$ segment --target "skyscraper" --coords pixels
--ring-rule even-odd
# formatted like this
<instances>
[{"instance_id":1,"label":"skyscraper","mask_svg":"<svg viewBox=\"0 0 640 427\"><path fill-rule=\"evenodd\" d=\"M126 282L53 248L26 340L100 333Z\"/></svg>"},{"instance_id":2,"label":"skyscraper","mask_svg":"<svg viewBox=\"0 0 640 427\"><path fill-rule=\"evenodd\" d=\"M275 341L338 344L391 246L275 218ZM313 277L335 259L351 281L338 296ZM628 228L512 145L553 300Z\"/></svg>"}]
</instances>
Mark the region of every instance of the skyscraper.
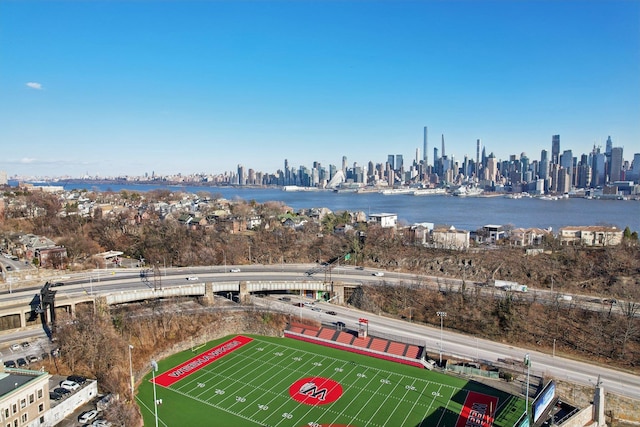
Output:
<instances>
[{"instance_id":1,"label":"skyscraper","mask_svg":"<svg viewBox=\"0 0 640 427\"><path fill-rule=\"evenodd\" d=\"M395 157L395 170L402 170L403 168L403 155L401 154L397 154Z\"/></svg>"},{"instance_id":2,"label":"skyscraper","mask_svg":"<svg viewBox=\"0 0 640 427\"><path fill-rule=\"evenodd\" d=\"M393 155L388 155L388 159L387 162L393 171L394 169L395 171L395 156Z\"/></svg>"},{"instance_id":3,"label":"skyscraper","mask_svg":"<svg viewBox=\"0 0 640 427\"><path fill-rule=\"evenodd\" d=\"M609 156L611 155L612 147L612 141L610 136L609 135L606 142L605 153L608 157Z\"/></svg>"},{"instance_id":4,"label":"skyscraper","mask_svg":"<svg viewBox=\"0 0 640 427\"><path fill-rule=\"evenodd\" d=\"M539 167L539 178L543 180L544 180L548 179L549 175L549 166L548 153L546 150L542 150L541 155Z\"/></svg>"},{"instance_id":5,"label":"skyscraper","mask_svg":"<svg viewBox=\"0 0 640 427\"><path fill-rule=\"evenodd\" d=\"M551 163L554 164L558 164L559 162L560 150L560 135L553 135L552 138L552 150Z\"/></svg>"},{"instance_id":6,"label":"skyscraper","mask_svg":"<svg viewBox=\"0 0 640 427\"><path fill-rule=\"evenodd\" d=\"M425 167L427 166L428 162L428 133L427 126L424 127L423 147L423 159Z\"/></svg>"},{"instance_id":7,"label":"skyscraper","mask_svg":"<svg viewBox=\"0 0 640 427\"><path fill-rule=\"evenodd\" d=\"M445 157L446 156L445 151L445 147L444 134L442 134L441 149L441 157Z\"/></svg>"},{"instance_id":8,"label":"skyscraper","mask_svg":"<svg viewBox=\"0 0 640 427\"><path fill-rule=\"evenodd\" d=\"M611 151L610 165L609 172L610 170L609 181L612 182L621 180L623 159L623 147L613 147Z\"/></svg>"},{"instance_id":9,"label":"skyscraper","mask_svg":"<svg viewBox=\"0 0 640 427\"><path fill-rule=\"evenodd\" d=\"M476 179L479 179L479 172L480 158L481 144L481 140L479 139L477 139L476 150L476 166L475 164L476 170Z\"/></svg>"}]
</instances>

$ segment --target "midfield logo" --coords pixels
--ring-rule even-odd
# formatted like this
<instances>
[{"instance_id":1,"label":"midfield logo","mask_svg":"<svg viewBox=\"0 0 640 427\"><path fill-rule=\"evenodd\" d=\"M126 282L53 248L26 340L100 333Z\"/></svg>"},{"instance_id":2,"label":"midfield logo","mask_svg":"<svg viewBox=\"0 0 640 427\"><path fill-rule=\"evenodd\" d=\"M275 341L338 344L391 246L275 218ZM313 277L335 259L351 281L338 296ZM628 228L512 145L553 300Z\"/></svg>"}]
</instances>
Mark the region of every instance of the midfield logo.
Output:
<instances>
[{"instance_id":1,"label":"midfield logo","mask_svg":"<svg viewBox=\"0 0 640 427\"><path fill-rule=\"evenodd\" d=\"M325 388L319 389L314 382L308 382L300 387L299 393L306 395L313 398L317 398L319 400L324 401L326 397L328 390Z\"/></svg>"},{"instance_id":2,"label":"midfield logo","mask_svg":"<svg viewBox=\"0 0 640 427\"><path fill-rule=\"evenodd\" d=\"M301 403L309 405L325 405L333 402L342 396L342 386L337 382L329 378L317 377L307 377L299 380L292 384L289 389L290 396L295 400Z\"/></svg>"}]
</instances>

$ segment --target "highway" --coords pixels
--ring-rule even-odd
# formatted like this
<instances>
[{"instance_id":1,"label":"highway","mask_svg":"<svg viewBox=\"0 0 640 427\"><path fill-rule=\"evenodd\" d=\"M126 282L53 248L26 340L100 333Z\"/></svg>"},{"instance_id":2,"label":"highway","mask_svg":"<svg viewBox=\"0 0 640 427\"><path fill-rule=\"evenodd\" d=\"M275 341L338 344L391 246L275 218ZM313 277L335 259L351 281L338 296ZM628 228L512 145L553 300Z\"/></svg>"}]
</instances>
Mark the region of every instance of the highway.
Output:
<instances>
[{"instance_id":1,"label":"highway","mask_svg":"<svg viewBox=\"0 0 640 427\"><path fill-rule=\"evenodd\" d=\"M557 378L581 384L595 386L599 374L607 391L640 400L640 376L602 366L567 359L533 350L485 340L453 332L446 329L446 316L443 320L444 328L432 327L364 312L355 309L327 303L316 303L322 311L313 311L309 308L294 307L291 302L283 302L273 298L255 298L251 300L257 305L268 306L277 310L326 322L344 321L348 328L355 329L359 318L367 317L370 334L399 335L426 346L430 357L437 360L442 346L442 354L475 360L495 362L501 360L522 361L526 353L530 355L532 376L550 375ZM176 269L160 269L160 282L163 288L203 282L220 282L262 280L278 281L323 280L326 274L320 273L310 277L304 273L318 265L266 265L236 266L242 270L234 273L228 272L233 266L200 267ZM145 289L154 286L154 278L142 279L139 270L101 270L61 277L59 281L64 281L64 285L53 288L57 291L56 298L72 297L77 294L89 294L98 295L116 291ZM384 280L388 284L417 284L437 289L445 286L450 289L461 281L423 276L418 278L414 275L388 272L382 277L373 276L374 270L361 270L351 267L337 267L331 273L331 280L349 283L379 283ZM33 298L40 290L35 287L23 288L14 283L12 293L0 293L0 304L5 305L15 304L28 298ZM0 338L0 349L8 348L9 344L28 336L32 337L45 336L40 328L14 334L5 332ZM583 304L591 309L618 309L593 302L593 297L574 296L571 304ZM557 296L548 291L530 290L525 296L535 295L539 299L556 302ZM329 315L325 311L335 311L337 315ZM495 293L495 289L487 289L487 292Z\"/></svg>"}]
</instances>

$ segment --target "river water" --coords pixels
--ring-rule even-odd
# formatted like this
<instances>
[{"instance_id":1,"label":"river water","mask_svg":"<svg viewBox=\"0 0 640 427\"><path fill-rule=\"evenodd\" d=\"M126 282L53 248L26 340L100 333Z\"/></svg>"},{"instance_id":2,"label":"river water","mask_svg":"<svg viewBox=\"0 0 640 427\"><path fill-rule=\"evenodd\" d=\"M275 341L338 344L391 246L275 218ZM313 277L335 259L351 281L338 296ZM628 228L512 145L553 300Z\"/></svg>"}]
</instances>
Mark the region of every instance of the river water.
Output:
<instances>
[{"instance_id":1,"label":"river water","mask_svg":"<svg viewBox=\"0 0 640 427\"><path fill-rule=\"evenodd\" d=\"M362 211L368 214L383 213L397 214L400 225L427 222L439 225L453 225L456 229L475 230L487 224L505 225L510 224L516 227L528 228L532 227L547 228L551 227L554 232L565 226L614 225L622 229L628 226L631 230L640 232L640 202L632 200L609 200L576 198L552 200L543 200L536 198L509 199L502 196L488 197L457 197L446 195L417 196L409 195L385 195L378 193L337 193L329 191L287 191L277 188L207 187L199 186L167 186L147 184L95 184L85 183L63 183L64 190L79 189L118 192L122 190L145 192L160 189L193 193L206 192L232 200L237 198L262 203L268 201L280 201L296 210L307 208L325 207L335 212L343 210Z\"/></svg>"}]
</instances>

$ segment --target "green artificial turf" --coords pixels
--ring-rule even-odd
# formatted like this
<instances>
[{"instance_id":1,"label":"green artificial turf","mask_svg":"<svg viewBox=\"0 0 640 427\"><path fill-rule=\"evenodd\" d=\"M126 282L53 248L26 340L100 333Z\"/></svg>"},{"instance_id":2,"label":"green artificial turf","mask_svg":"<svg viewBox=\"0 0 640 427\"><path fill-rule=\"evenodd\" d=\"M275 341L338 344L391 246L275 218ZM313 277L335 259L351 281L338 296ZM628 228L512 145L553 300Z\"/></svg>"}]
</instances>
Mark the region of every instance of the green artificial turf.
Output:
<instances>
[{"instance_id":1,"label":"green artificial turf","mask_svg":"<svg viewBox=\"0 0 640 427\"><path fill-rule=\"evenodd\" d=\"M524 411L524 400L475 382L435 372L291 339L248 335L252 341L188 375L167 388L156 385L156 398L163 401L157 406L159 426L181 427L230 426L393 426L454 427L469 391L497 397L494 427L513 427ZM289 389L295 382L307 377L329 378L341 386L342 392L332 403L309 405L292 399ZM137 400L144 418L145 426L155 426L153 390L150 372L143 380L138 391ZM230 336L206 344L193 352L188 350L158 362L157 376L234 337ZM320 403L323 395L319 394L310 401Z\"/></svg>"}]
</instances>

